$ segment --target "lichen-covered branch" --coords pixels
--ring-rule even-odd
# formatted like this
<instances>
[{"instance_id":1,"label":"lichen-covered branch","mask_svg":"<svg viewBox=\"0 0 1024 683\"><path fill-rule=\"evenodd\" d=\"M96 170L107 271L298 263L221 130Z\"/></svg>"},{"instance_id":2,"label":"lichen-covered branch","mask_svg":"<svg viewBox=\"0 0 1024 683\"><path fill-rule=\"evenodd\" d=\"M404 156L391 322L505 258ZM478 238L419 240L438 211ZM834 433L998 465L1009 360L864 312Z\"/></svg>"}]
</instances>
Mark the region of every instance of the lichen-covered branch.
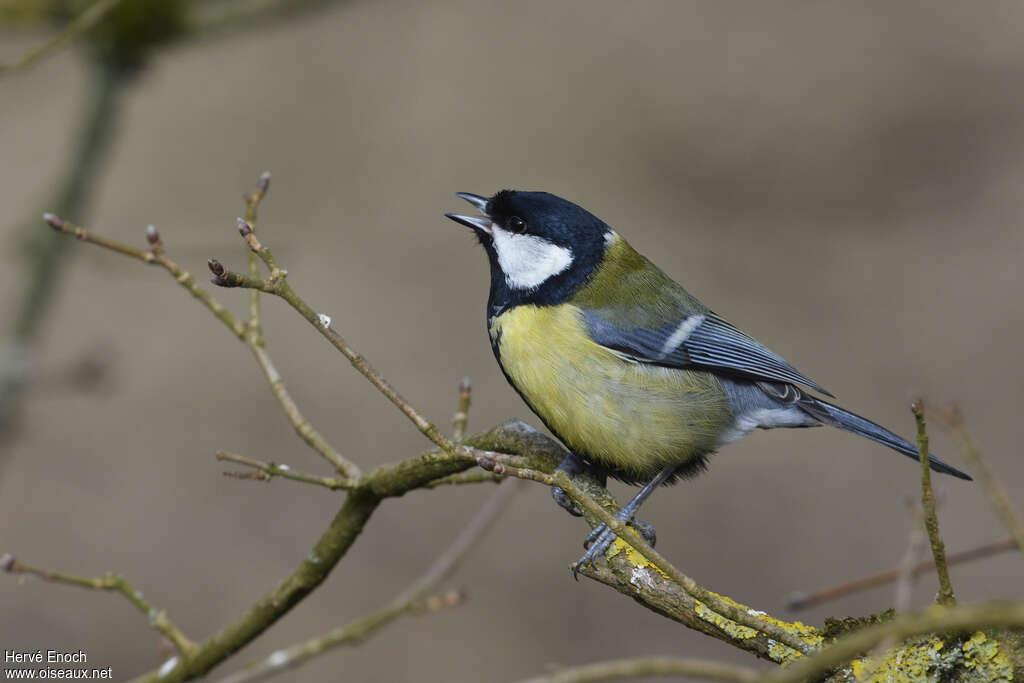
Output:
<instances>
[{"instance_id":1,"label":"lichen-covered branch","mask_svg":"<svg viewBox=\"0 0 1024 683\"><path fill-rule=\"evenodd\" d=\"M559 486L587 513L614 531L619 538L613 548L612 552L623 550L627 545L636 551L644 567L653 567L677 584L694 600L694 612L698 611L700 607L751 631L762 634L789 647L796 652L806 654L814 651L820 643L820 636L809 638L788 627L760 619L759 613L709 591L681 572L663 557L630 527L617 520L603 507L584 493L564 471L558 470L552 475L542 472L490 463L483 460L480 465L486 469L552 486Z\"/></svg>"},{"instance_id":2,"label":"lichen-covered branch","mask_svg":"<svg viewBox=\"0 0 1024 683\"><path fill-rule=\"evenodd\" d=\"M889 654L889 663L905 674L917 671L917 677L907 676L906 680L929 680L927 673L945 668L946 680L971 681L990 683L1013 680L1013 668L1006 654L1001 652L997 638L983 633L979 629L1024 628L1024 602L996 602L978 605L946 607L934 606L922 614L900 616L890 621L858 630L837 640L830 646L813 655L796 660L788 666L763 678L764 683L799 683L816 677L834 668L850 663L828 680L849 680L868 664L855 658L887 639L902 641L921 636L930 637L918 643L905 645ZM954 649L932 634L957 634L958 647ZM874 670L876 675L892 668L885 666L879 668L875 662Z\"/></svg>"},{"instance_id":3,"label":"lichen-covered branch","mask_svg":"<svg viewBox=\"0 0 1024 683\"><path fill-rule=\"evenodd\" d=\"M110 573L97 577L84 577L38 568L19 561L13 555L5 554L0 557L0 569L9 573L35 576L43 580L93 590L109 591L119 593L124 597L149 620L150 625L169 640L181 655L187 656L194 646L181 630L170 620L165 611L156 608L144 598L142 592L136 589L123 577Z\"/></svg>"}]
</instances>

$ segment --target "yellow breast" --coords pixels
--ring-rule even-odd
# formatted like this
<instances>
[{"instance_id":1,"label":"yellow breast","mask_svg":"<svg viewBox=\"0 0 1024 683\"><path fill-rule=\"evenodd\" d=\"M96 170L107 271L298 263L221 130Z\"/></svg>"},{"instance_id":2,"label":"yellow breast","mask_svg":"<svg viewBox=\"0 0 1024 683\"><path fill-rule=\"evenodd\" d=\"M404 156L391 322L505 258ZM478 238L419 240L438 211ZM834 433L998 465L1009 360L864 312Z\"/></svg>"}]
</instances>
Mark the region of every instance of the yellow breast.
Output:
<instances>
[{"instance_id":1,"label":"yellow breast","mask_svg":"<svg viewBox=\"0 0 1024 683\"><path fill-rule=\"evenodd\" d=\"M711 374L631 362L592 341L587 334L579 308L567 305L541 307L529 305L515 307L490 320L489 331L505 372L529 404L551 430L574 452L598 463L640 478L651 476L666 465L681 464L713 450L723 429L733 419L727 399L717 379Z\"/></svg>"}]
</instances>

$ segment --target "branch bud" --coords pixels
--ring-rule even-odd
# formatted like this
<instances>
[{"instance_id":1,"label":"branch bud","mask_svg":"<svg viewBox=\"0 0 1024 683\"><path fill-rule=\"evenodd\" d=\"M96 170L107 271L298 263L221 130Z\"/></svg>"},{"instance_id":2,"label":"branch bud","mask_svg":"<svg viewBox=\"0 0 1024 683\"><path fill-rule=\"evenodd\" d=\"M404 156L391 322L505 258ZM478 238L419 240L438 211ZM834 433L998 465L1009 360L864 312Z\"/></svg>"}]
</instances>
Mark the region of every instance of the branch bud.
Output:
<instances>
[{"instance_id":1,"label":"branch bud","mask_svg":"<svg viewBox=\"0 0 1024 683\"><path fill-rule=\"evenodd\" d=\"M917 417L922 417L925 412L925 403L923 398L919 398L914 400L911 406L911 410L913 414Z\"/></svg>"},{"instance_id":2,"label":"branch bud","mask_svg":"<svg viewBox=\"0 0 1024 683\"><path fill-rule=\"evenodd\" d=\"M246 238L253 233L252 226L244 219L240 217L236 219L237 221L238 230L243 238Z\"/></svg>"},{"instance_id":3,"label":"branch bud","mask_svg":"<svg viewBox=\"0 0 1024 683\"><path fill-rule=\"evenodd\" d=\"M260 194L263 195L268 191L271 178L271 171L264 171L260 176L259 180L257 184L257 189Z\"/></svg>"},{"instance_id":4,"label":"branch bud","mask_svg":"<svg viewBox=\"0 0 1024 683\"><path fill-rule=\"evenodd\" d=\"M151 246L155 246L161 243L161 239L159 234L155 226L149 223L146 228L146 238L148 242Z\"/></svg>"},{"instance_id":5,"label":"branch bud","mask_svg":"<svg viewBox=\"0 0 1024 683\"><path fill-rule=\"evenodd\" d=\"M59 231L64 229L66 221L60 217L52 213L47 212L43 214L43 220L52 228Z\"/></svg>"},{"instance_id":6,"label":"branch bud","mask_svg":"<svg viewBox=\"0 0 1024 683\"><path fill-rule=\"evenodd\" d=\"M208 260L208 266L212 274L219 280L228 272L226 268L219 260L212 258Z\"/></svg>"}]
</instances>

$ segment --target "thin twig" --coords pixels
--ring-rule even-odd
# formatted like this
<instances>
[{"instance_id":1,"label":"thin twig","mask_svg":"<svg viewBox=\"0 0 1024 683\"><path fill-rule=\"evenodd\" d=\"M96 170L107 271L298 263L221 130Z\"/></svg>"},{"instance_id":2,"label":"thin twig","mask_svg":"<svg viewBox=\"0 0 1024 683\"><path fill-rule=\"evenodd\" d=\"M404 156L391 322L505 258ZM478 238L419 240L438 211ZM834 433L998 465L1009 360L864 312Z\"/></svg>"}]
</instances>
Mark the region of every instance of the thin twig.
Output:
<instances>
[{"instance_id":1,"label":"thin twig","mask_svg":"<svg viewBox=\"0 0 1024 683\"><path fill-rule=\"evenodd\" d=\"M269 189L271 175L268 170L261 175L255 188L244 196L245 206L245 220L251 232L255 230L259 205ZM260 315L260 292L256 290L250 290L250 307L249 330L253 344L258 347L263 347L264 343ZM257 278L259 274L259 260L255 253L250 250L249 255L249 277Z\"/></svg>"},{"instance_id":2,"label":"thin twig","mask_svg":"<svg viewBox=\"0 0 1024 683\"><path fill-rule=\"evenodd\" d=\"M254 337L248 344L263 371L272 392L300 438L325 459L350 483L355 481L362 474L355 463L341 456L302 413L286 388L282 377L273 363L262 342L262 333L258 343ZM257 302L254 308L257 321L259 316Z\"/></svg>"},{"instance_id":3,"label":"thin twig","mask_svg":"<svg viewBox=\"0 0 1024 683\"><path fill-rule=\"evenodd\" d=\"M999 518L1013 536L1020 551L1024 553L1024 522L1013 506L1005 489L1000 483L967 429L961 412L958 407L954 406L946 410L935 413L948 428L958 443L962 453L971 465L971 470L977 477Z\"/></svg>"},{"instance_id":4,"label":"thin twig","mask_svg":"<svg viewBox=\"0 0 1024 683\"><path fill-rule=\"evenodd\" d=\"M352 488L353 483L350 479L342 477L328 477L315 475L296 470L285 464L270 463L257 460L224 451L217 451L216 460L231 462L255 469L255 472L238 473L234 472L224 472L226 476L242 479L251 479L265 481L278 477L295 481L318 485L332 490L347 489Z\"/></svg>"},{"instance_id":5,"label":"thin twig","mask_svg":"<svg viewBox=\"0 0 1024 683\"><path fill-rule=\"evenodd\" d=\"M196 298L238 338L245 342L245 325L205 290L198 286L193 275L165 256L162 241L155 227L149 225L146 231L147 241L153 246L155 242L161 245L158 249L143 250L106 238L51 213L45 213L43 219L54 230L146 263L159 265L169 272L177 282Z\"/></svg>"},{"instance_id":6,"label":"thin twig","mask_svg":"<svg viewBox=\"0 0 1024 683\"><path fill-rule=\"evenodd\" d=\"M218 683L247 683L266 678L282 671L300 666L310 659L336 647L361 642L402 615L421 610L430 611L459 604L462 600L462 593L450 593L442 597L424 599L442 581L449 576L505 508L520 487L509 482L499 488L485 503L448 549L437 559L425 573L381 610L309 640L275 651L268 656L222 679Z\"/></svg>"},{"instance_id":7,"label":"thin twig","mask_svg":"<svg viewBox=\"0 0 1024 683\"><path fill-rule=\"evenodd\" d=\"M817 606L843 597L894 582L900 578L901 567L894 567L879 572L823 589L810 594L796 594L787 599L786 608L793 610L804 609ZM951 566L993 556L1017 548L1016 540L1011 537L947 555L947 565ZM913 574L915 578L933 570L935 566L934 560L924 560L913 567Z\"/></svg>"},{"instance_id":8,"label":"thin twig","mask_svg":"<svg viewBox=\"0 0 1024 683\"><path fill-rule=\"evenodd\" d=\"M921 466L922 506L927 531L933 555L940 588L936 598L938 603L947 606L955 604L955 600L945 557L945 548L939 532L935 500L931 482L931 471L929 465L929 441L926 429L923 401L914 402L912 409L917 425L917 436Z\"/></svg>"},{"instance_id":9,"label":"thin twig","mask_svg":"<svg viewBox=\"0 0 1024 683\"><path fill-rule=\"evenodd\" d=\"M280 672L300 666L310 659L340 646L360 644L400 617L409 614L435 612L462 604L465 598L463 593L456 591L450 592L401 605L390 606L377 612L355 620L311 640L274 651L265 658L254 663L241 670L220 679L218 683L239 683L262 680L274 676Z\"/></svg>"},{"instance_id":10,"label":"thin twig","mask_svg":"<svg viewBox=\"0 0 1024 683\"><path fill-rule=\"evenodd\" d=\"M443 476L471 467L472 460L430 451L378 468L364 476L357 487L349 491L340 510L311 550L291 573L230 623L196 646L190 657L184 660L173 658L157 670L139 676L134 683L176 683L201 677L257 637L286 614L305 597L317 588L348 551L383 498L400 496ZM562 449L549 439L517 422L510 422L469 438L467 442L481 447L507 450L544 459L553 469L564 455Z\"/></svg>"},{"instance_id":11,"label":"thin twig","mask_svg":"<svg viewBox=\"0 0 1024 683\"><path fill-rule=\"evenodd\" d=\"M58 32L46 42L8 63L0 64L0 77L13 74L27 69L58 51L94 26L123 0L98 0L69 22Z\"/></svg>"},{"instance_id":12,"label":"thin twig","mask_svg":"<svg viewBox=\"0 0 1024 683\"><path fill-rule=\"evenodd\" d=\"M549 675L532 678L522 681L522 683L590 683L605 681L627 679L631 680L642 677L673 677L684 676L708 680L735 683L752 683L760 678L760 673L756 670L704 659L657 656L644 657L598 662L582 666L563 669Z\"/></svg>"},{"instance_id":13,"label":"thin twig","mask_svg":"<svg viewBox=\"0 0 1024 683\"><path fill-rule=\"evenodd\" d=\"M614 533L640 553L652 564L678 584L691 596L719 615L780 642L800 653L807 654L816 650L814 646L797 636L761 619L749 610L742 609L702 587L671 564L630 527L615 519L609 512L585 495L564 471L559 470L552 475L523 468L508 466L481 458L479 462L480 466L487 470L552 486L559 486L577 503L610 528Z\"/></svg>"},{"instance_id":14,"label":"thin twig","mask_svg":"<svg viewBox=\"0 0 1024 683\"><path fill-rule=\"evenodd\" d=\"M360 468L339 453L319 434L299 411L297 406L286 390L282 378L275 368L266 350L256 343L248 333L248 325L237 318L204 289L199 286L192 275L166 256L165 248L159 233L153 225L146 228L146 239L150 246L149 250L140 249L103 237L53 214L47 213L44 217L45 222L57 231L149 264L159 265L169 272L175 280L195 297L241 341L249 347L263 370L272 391L295 429L307 444L331 463L338 472L354 481L360 474Z\"/></svg>"},{"instance_id":15,"label":"thin twig","mask_svg":"<svg viewBox=\"0 0 1024 683\"><path fill-rule=\"evenodd\" d=\"M459 397L458 406L452 420L453 428L453 441L457 444L461 443L464 437L468 422L468 413L471 402L471 385L469 377L464 377L459 384Z\"/></svg>"},{"instance_id":16,"label":"thin twig","mask_svg":"<svg viewBox=\"0 0 1024 683\"><path fill-rule=\"evenodd\" d=\"M156 609L152 604L145 600L142 593L136 589L123 577L110 573L97 577L81 577L60 572L50 571L25 564L9 554L4 554L0 559L0 569L9 573L35 576L49 582L59 583L92 590L110 591L119 593L124 597L138 610L149 619L150 625L174 644L180 656L187 657L195 646L177 626L172 623L165 611Z\"/></svg>"},{"instance_id":17,"label":"thin twig","mask_svg":"<svg viewBox=\"0 0 1024 683\"><path fill-rule=\"evenodd\" d=\"M473 455L447 438L397 391L366 359L351 347L341 335L331 328L331 317L317 312L293 290L287 280L287 271L279 268L269 248L262 244L251 231L246 231L244 219L239 219L239 229L252 251L258 254L270 271L268 278L264 279L253 278L230 270L216 259L209 259L208 265L213 276L210 281L219 286L256 289L282 298L349 360L351 364L387 398L432 442L450 455Z\"/></svg>"}]
</instances>

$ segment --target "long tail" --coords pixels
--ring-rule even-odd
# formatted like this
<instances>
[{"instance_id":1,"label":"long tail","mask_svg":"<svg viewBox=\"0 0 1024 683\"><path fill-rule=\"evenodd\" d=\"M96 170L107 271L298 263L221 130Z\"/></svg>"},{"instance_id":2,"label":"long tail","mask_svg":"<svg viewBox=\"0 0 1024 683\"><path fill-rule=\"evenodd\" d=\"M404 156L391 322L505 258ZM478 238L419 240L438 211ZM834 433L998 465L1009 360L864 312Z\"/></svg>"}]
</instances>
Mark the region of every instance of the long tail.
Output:
<instances>
[{"instance_id":1,"label":"long tail","mask_svg":"<svg viewBox=\"0 0 1024 683\"><path fill-rule=\"evenodd\" d=\"M919 452L918 448L890 431L860 416L834 405L801 392L803 395L797 403L805 412L824 423L867 438L884 445L915 460L919 460ZM929 453L929 465L932 470L966 480L973 480L970 476L939 459Z\"/></svg>"}]
</instances>

